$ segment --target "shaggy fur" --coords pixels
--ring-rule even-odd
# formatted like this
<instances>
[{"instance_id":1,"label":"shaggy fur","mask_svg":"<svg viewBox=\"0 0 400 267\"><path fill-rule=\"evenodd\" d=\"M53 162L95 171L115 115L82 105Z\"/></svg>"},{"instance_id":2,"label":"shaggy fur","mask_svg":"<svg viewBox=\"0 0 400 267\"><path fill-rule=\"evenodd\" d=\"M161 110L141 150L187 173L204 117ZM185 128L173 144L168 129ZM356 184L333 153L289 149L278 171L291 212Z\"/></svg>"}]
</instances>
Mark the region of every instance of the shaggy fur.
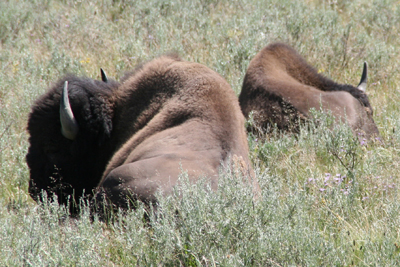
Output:
<instances>
[{"instance_id":1,"label":"shaggy fur","mask_svg":"<svg viewBox=\"0 0 400 267\"><path fill-rule=\"evenodd\" d=\"M27 161L31 171L30 192L34 199L39 200L41 190L57 195L60 203L68 203L68 198L79 199L84 191L90 198L97 185L95 208L102 207L111 203L112 207L127 207L127 201L138 199L147 202L156 202L155 194L159 189L165 194L170 194L176 184L180 173L187 172L190 181L195 181L200 177L209 177L213 189L217 188L218 173L220 166L233 160L245 174L252 173L248 156L247 138L244 127L244 119L234 92L226 81L219 75L203 65L182 61L175 56L163 56L142 65L122 79L122 83L111 82L107 83L69 76L59 82L36 102L31 112L28 124L28 130L31 136ZM69 95L72 109L79 126L77 139L72 141L62 136L59 116L60 94L65 80L69 81ZM254 186L258 191L258 185L254 181Z\"/></svg>"},{"instance_id":2,"label":"shaggy fur","mask_svg":"<svg viewBox=\"0 0 400 267\"><path fill-rule=\"evenodd\" d=\"M343 121L344 117L355 132L363 132L366 136L379 135L378 130L373 120L373 112L367 96L364 92L350 85L339 84L321 75L312 67L294 50L285 44L275 43L266 47L257 54L251 62L246 73L239 101L243 113L247 118L252 110L256 124L265 130L276 124L279 130L297 131L299 122L308 118L310 108L321 109L326 111L330 110L337 119Z\"/></svg>"},{"instance_id":3,"label":"shaggy fur","mask_svg":"<svg viewBox=\"0 0 400 267\"><path fill-rule=\"evenodd\" d=\"M170 194L177 183L179 174L183 171L187 173L190 181L194 182L200 177L209 177L213 189L217 189L218 171L221 165L231 160L242 162L244 172L251 172L248 150L247 138L244 127L244 119L234 92L229 85L219 74L200 64L182 61L174 57L161 57L143 65L125 78L120 90L117 107L115 111L115 139L122 140L120 149L114 154L105 171L98 188L96 203L102 205L109 199L114 207L126 207L128 199L132 200L139 199L145 202L156 202L155 194L159 189L164 194ZM257 182L254 187L258 188Z\"/></svg>"},{"instance_id":4,"label":"shaggy fur","mask_svg":"<svg viewBox=\"0 0 400 267\"><path fill-rule=\"evenodd\" d=\"M48 198L57 195L59 203L66 204L71 200L77 200L84 195L90 195L100 180L114 148L109 144L113 127L113 114L114 104L113 95L119 84L114 81L103 82L86 78L80 78L69 75L59 81L46 93L36 101L29 116L27 129L30 135L29 141L30 145L26 158L30 171L29 192L33 199L41 201L41 190L47 191ZM65 81L69 82L69 96L71 105L79 127L79 132L74 142L66 138L61 134L60 112L59 114L61 93Z\"/></svg>"}]
</instances>

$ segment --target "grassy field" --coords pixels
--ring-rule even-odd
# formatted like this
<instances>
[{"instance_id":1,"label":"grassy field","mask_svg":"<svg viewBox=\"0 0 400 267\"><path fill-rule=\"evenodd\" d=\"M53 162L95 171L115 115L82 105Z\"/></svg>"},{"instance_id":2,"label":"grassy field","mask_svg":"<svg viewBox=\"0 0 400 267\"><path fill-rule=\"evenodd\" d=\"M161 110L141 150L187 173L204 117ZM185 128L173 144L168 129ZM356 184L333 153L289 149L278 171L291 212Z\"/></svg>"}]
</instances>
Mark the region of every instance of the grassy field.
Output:
<instances>
[{"instance_id":1,"label":"grassy field","mask_svg":"<svg viewBox=\"0 0 400 267\"><path fill-rule=\"evenodd\" d=\"M392 0L369 1L365 0L344 1L306 0L301 1L277 0L262 1L252 0L176 0L172 1L102 0L77 1L67 0L2 0L0 6L0 266L244 266L400 266L400 109L398 105L400 98L400 1ZM219 192L210 193L201 185L183 185L174 196L159 199L162 216L143 221L144 206L123 216L117 214L113 223L107 225L97 220L91 221L85 208L79 220L69 218L63 208L52 204L37 205L27 193L29 173L25 160L28 144L26 125L31 103L54 82L68 72L100 79L99 67L104 68L109 76L118 79L137 64L167 52L176 51L186 60L201 63L220 73L238 94L250 59L262 48L273 41L282 41L291 45L322 73L338 82L358 85L364 60L369 63L369 85L367 92L374 110L374 117L381 134L381 142L370 141L360 143L345 126L330 127L330 117L320 113L322 124L318 128L302 129L299 135L274 133L263 138L249 136L250 153L262 190L262 198L253 202L250 189L238 184L234 173L223 175Z\"/></svg>"}]
</instances>

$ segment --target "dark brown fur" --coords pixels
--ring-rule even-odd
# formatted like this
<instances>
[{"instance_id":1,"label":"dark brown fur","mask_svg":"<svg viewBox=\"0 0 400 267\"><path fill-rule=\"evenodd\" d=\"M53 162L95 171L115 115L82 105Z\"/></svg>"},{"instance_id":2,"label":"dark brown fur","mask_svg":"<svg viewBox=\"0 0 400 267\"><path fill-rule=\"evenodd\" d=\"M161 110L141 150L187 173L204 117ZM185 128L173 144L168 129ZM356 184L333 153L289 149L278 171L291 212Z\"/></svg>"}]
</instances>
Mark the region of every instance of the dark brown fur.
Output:
<instances>
[{"instance_id":1,"label":"dark brown fur","mask_svg":"<svg viewBox=\"0 0 400 267\"><path fill-rule=\"evenodd\" d=\"M275 43L266 47L257 54L251 62L246 73L239 101L243 113L247 118L253 110L255 123L265 130L276 124L279 130L297 130L299 122L308 118L310 108L330 110L335 117L342 120L347 116L347 121L355 132L364 132L367 136L380 135L373 119L372 108L366 94L357 88L350 85L339 84L321 75L312 67L294 50L286 44Z\"/></svg>"},{"instance_id":2,"label":"dark brown fur","mask_svg":"<svg viewBox=\"0 0 400 267\"><path fill-rule=\"evenodd\" d=\"M89 196L100 180L113 151L115 149L110 142L111 134L113 130L113 116L114 102L113 95L119 84L114 81L105 82L69 75L59 81L46 93L36 101L29 116L27 129L30 135L29 141L30 145L26 159L30 170L29 193L36 201L42 200L42 190L46 191L49 198L56 195L60 204L73 204L73 200L78 200L84 193ZM68 81L70 102L75 116L80 127L80 131L76 139L72 141L62 136L60 118L60 99L64 81ZM72 205L71 210L76 210Z\"/></svg>"}]
</instances>

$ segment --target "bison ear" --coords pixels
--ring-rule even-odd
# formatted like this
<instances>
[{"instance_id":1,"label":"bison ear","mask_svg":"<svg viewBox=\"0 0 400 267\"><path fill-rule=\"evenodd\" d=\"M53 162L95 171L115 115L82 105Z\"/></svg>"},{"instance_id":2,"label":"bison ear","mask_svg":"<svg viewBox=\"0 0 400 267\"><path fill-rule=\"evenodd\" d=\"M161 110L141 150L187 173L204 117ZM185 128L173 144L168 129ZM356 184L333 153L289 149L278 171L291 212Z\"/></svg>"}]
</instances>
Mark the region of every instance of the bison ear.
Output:
<instances>
[{"instance_id":1,"label":"bison ear","mask_svg":"<svg viewBox=\"0 0 400 267\"><path fill-rule=\"evenodd\" d=\"M73 114L69 100L68 93L68 81L65 81L63 90L61 95L60 106L60 113L61 131L62 135L68 139L73 140L75 139L78 133L79 129L78 125Z\"/></svg>"},{"instance_id":2,"label":"bison ear","mask_svg":"<svg viewBox=\"0 0 400 267\"><path fill-rule=\"evenodd\" d=\"M103 69L101 68L100 67L102 81L107 83L108 81L108 79Z\"/></svg>"},{"instance_id":3,"label":"bison ear","mask_svg":"<svg viewBox=\"0 0 400 267\"><path fill-rule=\"evenodd\" d=\"M360 90L364 92L366 91L367 85L367 62L364 62L364 66L361 79L359 85L356 87Z\"/></svg>"}]
</instances>

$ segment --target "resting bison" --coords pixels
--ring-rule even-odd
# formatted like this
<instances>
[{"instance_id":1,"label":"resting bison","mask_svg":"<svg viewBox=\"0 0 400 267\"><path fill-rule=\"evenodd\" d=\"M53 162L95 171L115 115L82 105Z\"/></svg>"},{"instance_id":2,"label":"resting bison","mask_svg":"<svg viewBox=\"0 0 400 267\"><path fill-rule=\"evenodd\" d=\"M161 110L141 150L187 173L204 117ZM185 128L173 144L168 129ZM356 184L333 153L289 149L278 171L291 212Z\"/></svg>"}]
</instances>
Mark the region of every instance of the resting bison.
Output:
<instances>
[{"instance_id":1,"label":"resting bison","mask_svg":"<svg viewBox=\"0 0 400 267\"><path fill-rule=\"evenodd\" d=\"M112 81L104 82L70 76L61 80L47 93L38 100L34 106L28 122L28 130L31 136L27 161L31 171L30 192L34 199L39 199L41 189L57 195L60 203L66 203L69 197L77 199L85 192L91 196L95 188L96 200L102 202L106 200L118 207L126 207L127 200L139 199L145 202L156 202L155 193L160 189L165 194L171 193L180 173L186 171L190 181L194 181L199 177L210 177L213 190L217 188L218 171L221 165L233 160L239 163L244 171L249 171L248 147L244 124L244 119L234 92L226 81L219 75L203 65L182 61L174 56L163 56L141 66L122 79L121 84Z\"/></svg>"},{"instance_id":2,"label":"resting bison","mask_svg":"<svg viewBox=\"0 0 400 267\"><path fill-rule=\"evenodd\" d=\"M280 130L297 130L299 120L308 119L310 107L318 110L331 111L333 116L348 123L355 133L363 133L367 137L380 134L373 120L373 110L365 93L367 78L367 66L365 62L361 81L357 88L350 85L338 84L321 75L302 58L297 52L287 45L280 43L274 43L261 50L251 61L245 76L243 85L239 100L242 111L247 118L250 112L254 110L254 119L256 124L265 130L275 123Z\"/></svg>"}]
</instances>

